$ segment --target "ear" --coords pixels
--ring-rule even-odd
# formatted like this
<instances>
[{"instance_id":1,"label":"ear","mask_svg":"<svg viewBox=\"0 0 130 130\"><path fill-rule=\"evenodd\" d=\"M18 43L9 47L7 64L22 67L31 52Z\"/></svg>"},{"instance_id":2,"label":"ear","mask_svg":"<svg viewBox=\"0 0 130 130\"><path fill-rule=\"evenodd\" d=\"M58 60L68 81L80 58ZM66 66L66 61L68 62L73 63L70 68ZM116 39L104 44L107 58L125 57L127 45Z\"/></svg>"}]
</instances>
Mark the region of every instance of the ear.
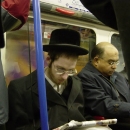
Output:
<instances>
[{"instance_id":1,"label":"ear","mask_svg":"<svg viewBox=\"0 0 130 130\"><path fill-rule=\"evenodd\" d=\"M93 61L95 62L93 62L95 66L97 66L99 62L99 57L97 56L93 58L95 59Z\"/></svg>"}]
</instances>

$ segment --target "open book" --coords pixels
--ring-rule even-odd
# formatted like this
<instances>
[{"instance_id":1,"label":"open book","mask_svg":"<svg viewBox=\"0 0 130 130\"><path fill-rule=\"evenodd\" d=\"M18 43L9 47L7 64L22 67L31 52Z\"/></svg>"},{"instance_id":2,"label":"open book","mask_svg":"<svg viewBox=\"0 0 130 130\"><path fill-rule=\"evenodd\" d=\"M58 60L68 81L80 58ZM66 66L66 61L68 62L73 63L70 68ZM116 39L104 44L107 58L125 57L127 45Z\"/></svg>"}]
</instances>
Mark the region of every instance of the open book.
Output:
<instances>
[{"instance_id":1,"label":"open book","mask_svg":"<svg viewBox=\"0 0 130 130\"><path fill-rule=\"evenodd\" d=\"M80 122L76 121L73 120L68 123L65 124L57 128L57 130L62 130L75 129L79 128L80 129L81 128L99 126L107 126L112 124L116 124L117 123L117 119L107 119L105 120L101 120L87 121Z\"/></svg>"}]
</instances>

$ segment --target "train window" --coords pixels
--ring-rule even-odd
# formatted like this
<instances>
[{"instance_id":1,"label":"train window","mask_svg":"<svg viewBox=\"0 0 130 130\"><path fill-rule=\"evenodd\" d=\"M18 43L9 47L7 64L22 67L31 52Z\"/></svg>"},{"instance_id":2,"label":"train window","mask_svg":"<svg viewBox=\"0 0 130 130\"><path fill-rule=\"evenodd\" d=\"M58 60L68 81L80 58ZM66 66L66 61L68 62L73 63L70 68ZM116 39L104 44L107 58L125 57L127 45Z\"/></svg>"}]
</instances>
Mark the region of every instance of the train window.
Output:
<instances>
[{"instance_id":1,"label":"train window","mask_svg":"<svg viewBox=\"0 0 130 130\"><path fill-rule=\"evenodd\" d=\"M9 32L6 33L6 50L5 69L5 75L7 83L7 84L12 80L18 78L19 78L28 74L34 70L36 69L36 58L35 51L34 32L34 25L32 19L29 19L27 22L20 30ZM94 31L88 28L84 28L79 26L79 25L76 26L58 23L47 21L42 21L42 28L43 44L48 44L49 42L50 37L51 33L54 29L61 28L66 28L73 29L79 32L81 36L81 42L80 46L85 48L91 51L91 48L96 45L96 35ZM76 68L78 71L79 72L85 65L88 61L89 60L89 56L88 55L84 55L79 57ZM44 66L46 66L46 62L44 59ZM45 58L47 53L43 53Z\"/></svg>"},{"instance_id":2,"label":"train window","mask_svg":"<svg viewBox=\"0 0 130 130\"><path fill-rule=\"evenodd\" d=\"M118 49L119 53L119 60L120 62L118 66L117 67L116 71L119 72L120 72L124 69L125 65L122 51L120 38L119 35L120 34L113 34L111 38L111 43Z\"/></svg>"}]
</instances>

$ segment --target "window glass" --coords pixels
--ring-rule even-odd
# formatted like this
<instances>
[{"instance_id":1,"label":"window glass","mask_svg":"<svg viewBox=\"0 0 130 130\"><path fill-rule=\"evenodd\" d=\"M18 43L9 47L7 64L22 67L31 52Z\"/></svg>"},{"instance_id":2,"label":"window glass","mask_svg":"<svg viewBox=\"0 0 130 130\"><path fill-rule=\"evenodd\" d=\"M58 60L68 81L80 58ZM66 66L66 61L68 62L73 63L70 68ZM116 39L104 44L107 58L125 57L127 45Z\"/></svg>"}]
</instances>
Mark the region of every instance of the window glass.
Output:
<instances>
[{"instance_id":1,"label":"window glass","mask_svg":"<svg viewBox=\"0 0 130 130\"><path fill-rule=\"evenodd\" d=\"M121 72L124 68L125 65L122 51L120 38L119 35L120 34L113 34L111 38L111 43L118 49L119 53L119 61L120 61L119 65L118 65L116 70L117 72Z\"/></svg>"},{"instance_id":2,"label":"window glass","mask_svg":"<svg viewBox=\"0 0 130 130\"><path fill-rule=\"evenodd\" d=\"M7 32L6 37L6 54L5 65L6 63L5 70L5 75L7 83L7 84L12 80L26 75L30 73L36 69L36 61L34 35L34 25L31 18L31 20L30 20L29 18L29 20L20 30L9 32ZM85 48L89 50L91 53L91 49L96 45L96 35L94 31L90 29L80 27L79 25L75 26L64 24L47 21L42 21L42 28L43 44L48 44L49 42L50 36L52 31L59 28L66 28L73 29L79 32L81 36L81 41L80 46ZM89 56L88 55L84 55L79 57L76 68L78 72L83 68L88 61L89 60ZM43 52L45 60L47 53ZM44 60L44 66L46 66L46 61Z\"/></svg>"}]
</instances>

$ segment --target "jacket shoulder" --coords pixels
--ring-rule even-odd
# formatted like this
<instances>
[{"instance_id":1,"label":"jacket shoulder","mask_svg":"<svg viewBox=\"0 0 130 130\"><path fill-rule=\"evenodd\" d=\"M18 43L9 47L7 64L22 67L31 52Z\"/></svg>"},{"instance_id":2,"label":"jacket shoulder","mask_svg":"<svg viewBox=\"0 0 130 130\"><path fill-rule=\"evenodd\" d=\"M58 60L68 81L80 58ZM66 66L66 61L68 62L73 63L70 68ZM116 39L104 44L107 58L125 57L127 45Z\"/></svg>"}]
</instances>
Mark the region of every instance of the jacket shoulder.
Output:
<instances>
[{"instance_id":1,"label":"jacket shoulder","mask_svg":"<svg viewBox=\"0 0 130 130\"><path fill-rule=\"evenodd\" d=\"M10 87L11 86L15 86L15 85L19 86L23 86L25 83L26 81L28 83L32 81L33 83L37 78L36 71L32 72L32 73L20 78L10 81L9 86ZM35 80L34 81L34 79L35 79Z\"/></svg>"}]
</instances>

